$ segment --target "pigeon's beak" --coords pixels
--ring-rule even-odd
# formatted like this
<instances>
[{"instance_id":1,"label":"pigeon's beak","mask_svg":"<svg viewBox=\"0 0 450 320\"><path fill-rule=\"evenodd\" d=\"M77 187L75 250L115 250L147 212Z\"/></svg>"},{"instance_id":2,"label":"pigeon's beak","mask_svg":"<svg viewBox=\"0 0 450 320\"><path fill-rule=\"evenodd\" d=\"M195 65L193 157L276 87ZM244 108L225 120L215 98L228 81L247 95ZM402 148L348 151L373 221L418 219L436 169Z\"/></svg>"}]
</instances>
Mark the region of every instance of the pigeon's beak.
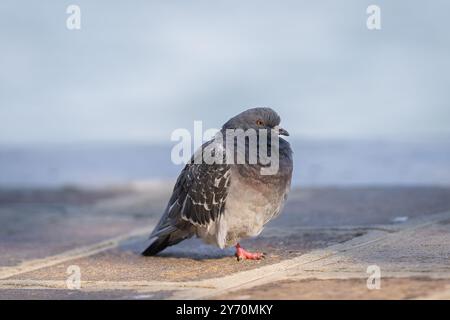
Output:
<instances>
[{"instance_id":1,"label":"pigeon's beak","mask_svg":"<svg viewBox=\"0 0 450 320\"><path fill-rule=\"evenodd\" d=\"M289 132L286 130L280 127L277 127L278 133L280 135L289 136Z\"/></svg>"}]
</instances>

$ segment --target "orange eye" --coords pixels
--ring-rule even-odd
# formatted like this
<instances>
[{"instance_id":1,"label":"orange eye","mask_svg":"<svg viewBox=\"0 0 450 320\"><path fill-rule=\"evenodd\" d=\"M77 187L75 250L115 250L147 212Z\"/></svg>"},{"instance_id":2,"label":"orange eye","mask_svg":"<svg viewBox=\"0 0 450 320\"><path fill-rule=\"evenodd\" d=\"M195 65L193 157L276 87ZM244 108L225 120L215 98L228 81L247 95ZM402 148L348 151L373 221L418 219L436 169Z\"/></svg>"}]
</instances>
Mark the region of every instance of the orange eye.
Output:
<instances>
[{"instance_id":1,"label":"orange eye","mask_svg":"<svg viewBox=\"0 0 450 320\"><path fill-rule=\"evenodd\" d=\"M264 122L260 119L259 118L256 122L257 125L259 126L263 126L264 124Z\"/></svg>"}]
</instances>

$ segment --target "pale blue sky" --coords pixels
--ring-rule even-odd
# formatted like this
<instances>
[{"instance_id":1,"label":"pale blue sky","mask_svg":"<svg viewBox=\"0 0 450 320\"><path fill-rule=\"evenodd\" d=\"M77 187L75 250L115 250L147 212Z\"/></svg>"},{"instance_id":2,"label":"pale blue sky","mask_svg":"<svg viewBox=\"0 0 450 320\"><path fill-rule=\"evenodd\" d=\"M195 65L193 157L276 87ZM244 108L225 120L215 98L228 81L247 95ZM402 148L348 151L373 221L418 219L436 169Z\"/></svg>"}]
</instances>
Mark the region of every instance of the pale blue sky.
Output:
<instances>
[{"instance_id":1,"label":"pale blue sky","mask_svg":"<svg viewBox=\"0 0 450 320\"><path fill-rule=\"evenodd\" d=\"M0 8L0 143L62 143L78 141L156 141L169 142L171 131L182 126L191 129L194 120L205 120L205 127L218 127L229 117L250 106L272 106L281 114L284 126L296 137L319 138L353 138L410 139L450 136L450 40L448 22L450 2L446 1L265 1L136 1L119 3L110 1L31 1L1 0ZM382 12L382 31L369 31L366 27L366 7L373 3L380 5ZM82 12L82 28L79 32L66 30L66 6L78 3Z\"/></svg>"}]
</instances>

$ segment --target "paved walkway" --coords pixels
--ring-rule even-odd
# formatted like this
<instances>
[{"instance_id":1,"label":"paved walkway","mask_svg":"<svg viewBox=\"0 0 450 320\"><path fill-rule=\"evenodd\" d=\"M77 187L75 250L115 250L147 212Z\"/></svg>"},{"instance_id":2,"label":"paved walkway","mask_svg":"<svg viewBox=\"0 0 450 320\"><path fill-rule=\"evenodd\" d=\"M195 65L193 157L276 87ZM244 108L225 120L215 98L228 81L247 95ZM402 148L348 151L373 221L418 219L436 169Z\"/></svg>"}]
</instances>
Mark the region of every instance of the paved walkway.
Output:
<instances>
[{"instance_id":1,"label":"paved walkway","mask_svg":"<svg viewBox=\"0 0 450 320\"><path fill-rule=\"evenodd\" d=\"M156 257L143 257L138 254L144 247L146 238L159 217L170 192L170 185L141 185L107 190L84 191L73 189L48 191L0 190L0 298L42 299L46 298L69 299L113 299L117 298L134 299L217 299L265 299L269 298L292 299L308 299L312 298L341 299L450 298L450 188L412 187L340 188L301 189L293 191L282 215L271 223L259 237L242 242L246 248L268 252L266 260L237 262L233 255L233 250L220 250L203 244L195 239L186 241ZM81 288L73 290L67 288L68 270L72 267L79 268L81 276ZM380 289L368 290L367 283L369 265L380 270Z\"/></svg>"}]
</instances>

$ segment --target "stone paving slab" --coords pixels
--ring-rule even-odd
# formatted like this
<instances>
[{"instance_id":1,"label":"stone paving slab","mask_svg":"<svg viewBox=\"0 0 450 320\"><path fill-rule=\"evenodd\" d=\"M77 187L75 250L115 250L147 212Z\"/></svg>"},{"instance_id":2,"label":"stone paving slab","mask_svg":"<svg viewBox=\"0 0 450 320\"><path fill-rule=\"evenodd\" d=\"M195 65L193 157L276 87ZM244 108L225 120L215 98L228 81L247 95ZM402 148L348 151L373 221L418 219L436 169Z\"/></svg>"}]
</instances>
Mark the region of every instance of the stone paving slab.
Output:
<instances>
[{"instance_id":1,"label":"stone paving slab","mask_svg":"<svg viewBox=\"0 0 450 320\"><path fill-rule=\"evenodd\" d=\"M170 192L170 186L153 188L137 188L78 205L77 201L64 203L61 211L48 215L48 201L36 202L25 211L22 203L0 202L0 230L11 229L11 233L0 235L0 240L7 240L0 250L6 254L0 260L0 298L42 299L46 298L67 299L146 299L203 298L243 296L258 297L257 288L279 282L281 286L261 287L275 297L282 297L284 288L309 287L314 279L319 293L323 286L320 281L330 281L331 287L343 279L343 286L352 286L367 275L365 271L368 264L379 264L389 281L400 290L369 295L368 298L414 297L421 279L449 279L450 271L447 266L450 244L449 232L450 188L401 187L300 189L293 191L282 215L271 223L259 237L243 242L248 248L268 252L268 258L260 262L248 261L237 263L231 250L221 250L203 244L198 240L191 240L171 248L157 257L143 257L138 254L145 244L146 237L157 220ZM82 272L82 291L67 290L65 283L68 265L79 265ZM396 282L398 278L408 278L412 280L410 290L402 296L400 292L404 282ZM423 293L446 295L437 284L433 287L426 286ZM37 253L33 250L33 244L40 242L43 249ZM16 210L19 216L14 225L10 220ZM34 219L38 220L34 231L29 231ZM58 224L48 227L51 216ZM348 297L361 297L363 293L357 292ZM322 297L328 297L325 290Z\"/></svg>"},{"instance_id":2,"label":"stone paving slab","mask_svg":"<svg viewBox=\"0 0 450 320\"><path fill-rule=\"evenodd\" d=\"M277 299L288 300L312 300L316 299L339 300L397 299L424 299L428 297L426 293L435 292L441 292L450 286L450 280L431 280L427 278L387 278L382 280L382 285L379 290L368 290L365 277L360 279L333 279L321 280L317 279L299 280L285 280L272 283L215 297L215 299L226 300L240 299L257 300ZM450 298L450 294L446 298Z\"/></svg>"},{"instance_id":3,"label":"stone paving slab","mask_svg":"<svg viewBox=\"0 0 450 320\"><path fill-rule=\"evenodd\" d=\"M79 247L99 242L131 231L142 226L143 221L150 226L164 207L163 199L170 193L169 185L164 184L160 187L147 187L143 192L140 188L126 187L115 189L82 191L77 189L51 190L13 190L0 192L0 267L17 265L24 261L41 258L57 254Z\"/></svg>"},{"instance_id":4,"label":"stone paving slab","mask_svg":"<svg viewBox=\"0 0 450 320\"><path fill-rule=\"evenodd\" d=\"M168 296L164 294L156 293L143 295L130 290L120 290L114 291L110 290L98 291L94 293L77 290L67 290L41 289L32 290L18 289L7 289L1 291L0 298L3 300L47 300L51 299L64 300L105 300L128 299L133 299L137 300L142 299L163 299Z\"/></svg>"},{"instance_id":5,"label":"stone paving slab","mask_svg":"<svg viewBox=\"0 0 450 320\"><path fill-rule=\"evenodd\" d=\"M359 272L366 269L368 265L376 265L380 267L383 272L407 273L440 274L450 274L450 212L442 214L442 219L432 223L407 228L399 232L393 233L372 244L349 251L340 252L319 266L314 264L312 271L324 273L327 272L338 272L344 274L348 273ZM304 274L304 271L299 270L299 274Z\"/></svg>"},{"instance_id":6,"label":"stone paving slab","mask_svg":"<svg viewBox=\"0 0 450 320\"><path fill-rule=\"evenodd\" d=\"M205 245L198 239L186 241L178 246L169 249L157 257L144 257L139 254L142 245L145 241L145 237L138 237L115 248L90 256L72 260L59 264L27 273L20 274L9 279L59 280L64 281L67 277L66 271L69 265L76 265L81 268L83 279L87 281L99 281L107 279L113 281L194 281L219 277L279 262L283 260L292 258L315 249L324 248L329 245L345 241L353 238L357 232L348 231L344 233L319 232L321 233L312 234L308 230L306 233L287 237L271 237L265 238L264 235L256 239L242 242L248 249L261 250L268 253L267 258L260 261L244 261L237 263L233 249L223 250Z\"/></svg>"}]
</instances>

